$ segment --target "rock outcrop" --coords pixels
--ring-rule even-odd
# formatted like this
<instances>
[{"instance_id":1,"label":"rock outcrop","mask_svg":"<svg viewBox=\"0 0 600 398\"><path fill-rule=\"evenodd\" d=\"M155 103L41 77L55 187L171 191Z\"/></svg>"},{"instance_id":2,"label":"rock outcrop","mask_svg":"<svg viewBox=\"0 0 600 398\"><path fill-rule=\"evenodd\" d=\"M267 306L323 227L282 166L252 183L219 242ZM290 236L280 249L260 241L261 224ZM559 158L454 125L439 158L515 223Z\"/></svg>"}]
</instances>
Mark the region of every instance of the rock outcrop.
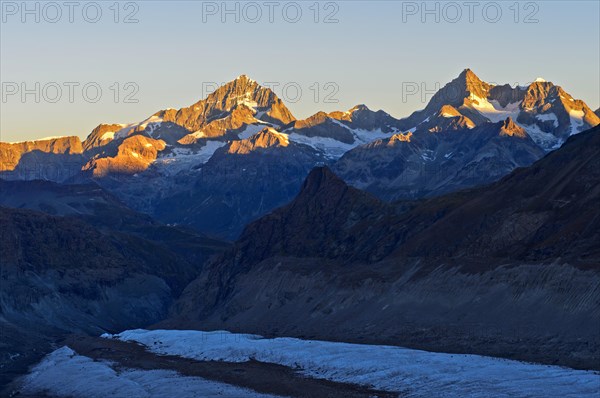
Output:
<instances>
[{"instance_id":1,"label":"rock outcrop","mask_svg":"<svg viewBox=\"0 0 600 398\"><path fill-rule=\"evenodd\" d=\"M431 123L432 118L439 116L443 108L450 106L475 125L504 120L509 116L516 122L546 151L558 148L569 136L586 130L600 124L600 119L583 101L575 99L559 86L539 79L525 86L495 85L484 82L469 69L465 69L460 75L438 91L423 110L415 112L407 118L400 121L401 130L429 130L436 127L436 123Z\"/></svg>"},{"instance_id":2,"label":"rock outcrop","mask_svg":"<svg viewBox=\"0 0 600 398\"><path fill-rule=\"evenodd\" d=\"M193 179L187 181L187 189L160 198L155 208L155 216L166 223L181 223L192 226L203 232L228 239L235 239L247 223L286 203L297 194L303 180L313 166L324 163L325 159L319 151L309 146L296 143L288 139L287 135L278 132L271 128L266 128L246 139L231 141L215 151L210 160L192 175Z\"/></svg>"},{"instance_id":3,"label":"rock outcrop","mask_svg":"<svg viewBox=\"0 0 600 398\"><path fill-rule=\"evenodd\" d=\"M385 200L414 199L438 195L495 181L516 168L530 165L544 154L543 150L529 137L525 130L516 124L510 117L503 121L470 128L468 124L461 128L458 124L446 125L447 129L440 131L434 129L402 135L396 135L388 139L375 141L370 144L356 148L348 152L332 165L332 169L346 181L357 188L364 189ZM439 116L445 120L458 122L464 117L451 117Z\"/></svg>"},{"instance_id":4,"label":"rock outcrop","mask_svg":"<svg viewBox=\"0 0 600 398\"><path fill-rule=\"evenodd\" d=\"M167 122L172 122L184 127L191 132L199 131L213 120L221 118L227 113L231 112L238 106L243 105L253 109L260 114L256 117L263 121L280 125L285 125L295 120L292 114L272 90L259 84L245 75L241 75L234 80L220 87L204 99L188 107L177 110L173 109L165 110L156 113L155 116Z\"/></svg>"},{"instance_id":5,"label":"rock outcrop","mask_svg":"<svg viewBox=\"0 0 600 398\"><path fill-rule=\"evenodd\" d=\"M115 138L115 134L126 126L122 124L100 124L90 133L83 143L83 150L88 151L98 147L104 146L110 142Z\"/></svg>"},{"instance_id":6,"label":"rock outcrop","mask_svg":"<svg viewBox=\"0 0 600 398\"><path fill-rule=\"evenodd\" d=\"M4 178L29 180L34 179L49 179L61 181L77 174L84 160L82 155L83 149L81 141L78 137L71 136L13 143L0 142L0 175Z\"/></svg>"},{"instance_id":7,"label":"rock outcrop","mask_svg":"<svg viewBox=\"0 0 600 398\"><path fill-rule=\"evenodd\" d=\"M160 140L155 140L142 135L135 135L125 139L118 147L118 151L115 157L104 157L97 155L82 168L83 171L91 171L94 177L104 177L113 174L120 174L131 175L142 172L148 169L152 163L157 157L159 152L165 149L166 145L164 141Z\"/></svg>"}]
</instances>

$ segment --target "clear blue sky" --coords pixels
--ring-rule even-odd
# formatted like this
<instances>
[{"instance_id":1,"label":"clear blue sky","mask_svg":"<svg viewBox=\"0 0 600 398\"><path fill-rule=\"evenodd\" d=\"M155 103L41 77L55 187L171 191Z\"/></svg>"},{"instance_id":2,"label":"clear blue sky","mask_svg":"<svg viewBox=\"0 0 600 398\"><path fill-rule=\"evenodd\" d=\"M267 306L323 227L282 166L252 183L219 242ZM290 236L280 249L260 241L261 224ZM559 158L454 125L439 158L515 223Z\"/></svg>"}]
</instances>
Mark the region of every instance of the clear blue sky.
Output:
<instances>
[{"instance_id":1,"label":"clear blue sky","mask_svg":"<svg viewBox=\"0 0 600 398\"><path fill-rule=\"evenodd\" d=\"M137 9L125 2L120 3L119 23L114 22L113 1L101 2L102 15L97 23L86 22L82 8L86 1L73 10L73 23L69 22L69 9L63 7L56 24L48 21L57 18L56 9L40 6L40 22L36 24L34 14L25 14L22 22L21 2L3 2L0 48L0 70L5 94L25 81L29 89L55 82L62 86L62 97L54 104L55 88L50 84L38 104L32 94L21 100L20 95L10 95L2 99L0 137L2 141L17 141L57 135L77 135L84 137L99 123L124 123L142 120L160 109L186 106L204 97L203 85L208 82L226 82L243 73L260 82L280 82L275 91L286 100L295 98L295 87L301 87L303 96L296 102L286 103L296 117L305 117L319 110L344 110L363 102L373 109L382 109L399 118L425 106L419 95L403 98L403 86L412 82L434 89L436 82L442 85L469 67L484 80L497 83L525 84L540 77L558 84L594 109L600 105L600 1L550 1L520 2L516 16L513 1L499 2L502 14L498 20L494 7L483 8L491 2L478 2L471 22L468 8L461 6L461 16L447 3L439 3L439 23L435 14L425 14L425 23L421 19L421 2L363 1L321 2L316 24L313 2L298 2L303 14L295 24L295 9L286 2L277 2L271 23L268 9L260 0L262 17L257 18L256 9L240 1L238 24L234 14L227 14L225 23L220 18L219 2L188 1L184 2L148 1L135 2ZM119 103L115 103L110 87L115 83L134 82L140 89L134 97L139 103L123 103L123 96L133 90L121 87ZM94 81L104 90L98 103L90 103L83 98L82 85ZM65 82L78 82L71 104ZM338 91L332 97L338 103L324 103L324 97L336 87ZM126 24L122 21L131 12L139 22ZM315 102L313 82L320 83L320 97ZM95 10L87 7L85 17L95 19ZM325 16L332 14L337 23L324 23ZM288 95L280 93L283 84L288 84ZM427 7L434 8L436 2L429 2ZM322 87L332 81L334 86Z\"/></svg>"}]
</instances>

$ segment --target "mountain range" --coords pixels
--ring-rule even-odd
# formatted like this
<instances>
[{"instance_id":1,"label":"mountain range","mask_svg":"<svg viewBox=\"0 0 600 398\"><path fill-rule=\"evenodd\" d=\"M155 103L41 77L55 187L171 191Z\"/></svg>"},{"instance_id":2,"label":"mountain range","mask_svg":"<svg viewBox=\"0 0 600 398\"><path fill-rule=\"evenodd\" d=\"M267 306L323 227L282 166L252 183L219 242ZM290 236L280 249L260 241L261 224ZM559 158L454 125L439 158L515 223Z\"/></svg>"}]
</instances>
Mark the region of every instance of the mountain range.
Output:
<instances>
[{"instance_id":1,"label":"mountain range","mask_svg":"<svg viewBox=\"0 0 600 398\"><path fill-rule=\"evenodd\" d=\"M272 90L243 75L217 89L205 98L188 107L158 111L141 122L128 124L108 123L97 126L83 142L76 136L18 143L0 143L0 178L10 180L44 179L62 183L97 183L130 207L166 223L190 226L200 232L227 239L236 239L246 224L291 200L298 192L304 179L313 167L326 165L352 186L366 190L385 200L411 200L438 195L495 181L516 168L530 165L546 153L559 147L570 136L600 124L600 119L583 101L575 99L560 87L539 79L525 87L497 86L482 81L468 68L434 95L425 108L403 119L396 119L383 111L373 111L363 104L346 111L321 112L299 121Z\"/></svg>"},{"instance_id":2,"label":"mountain range","mask_svg":"<svg viewBox=\"0 0 600 398\"><path fill-rule=\"evenodd\" d=\"M184 290L171 317L160 326L210 329L215 328L276 336L283 335L303 338L405 346L434 351L474 353L598 370L600 359L600 273L600 216L600 127L569 138L565 144L528 167L515 170L494 184L417 201L384 202L369 193L351 187L325 166L312 169L295 200L247 226L232 250L207 265L201 275Z\"/></svg>"},{"instance_id":3,"label":"mountain range","mask_svg":"<svg viewBox=\"0 0 600 398\"><path fill-rule=\"evenodd\" d=\"M83 142L75 136L20 143L0 143L0 229L2 261L0 270L1 386L20 374L71 333L96 335L140 327L215 330L408 347L443 352L480 354L600 371L600 246L600 118L584 104L550 82L537 81L525 87L495 86L482 81L467 69L435 95L425 108L401 120L359 104L347 111L316 114L298 121L272 91L243 75L188 108L160 110L138 124L100 124Z\"/></svg>"}]
</instances>

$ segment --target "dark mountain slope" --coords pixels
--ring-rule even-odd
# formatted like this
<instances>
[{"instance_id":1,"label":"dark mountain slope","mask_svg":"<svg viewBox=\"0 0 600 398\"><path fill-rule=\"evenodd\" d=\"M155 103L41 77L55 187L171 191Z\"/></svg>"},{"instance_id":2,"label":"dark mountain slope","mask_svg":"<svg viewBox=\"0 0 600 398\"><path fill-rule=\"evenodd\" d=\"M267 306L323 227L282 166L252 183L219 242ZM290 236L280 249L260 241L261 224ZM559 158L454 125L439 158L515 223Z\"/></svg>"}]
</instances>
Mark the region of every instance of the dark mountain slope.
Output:
<instances>
[{"instance_id":1,"label":"dark mountain slope","mask_svg":"<svg viewBox=\"0 0 600 398\"><path fill-rule=\"evenodd\" d=\"M530 167L517 170L497 183L484 187L413 203L411 212L405 212L406 204L384 204L368 194L350 187L326 168L315 169L307 179L299 196L291 203L247 227L237 246L267 248L267 255L282 254L351 259L380 260L387 256L431 257L478 256L538 261L561 257L576 262L594 261L600 258L600 251L594 243L600 228L600 217L597 211L600 205L600 137L597 127L584 134L572 137L562 149L551 153ZM310 242L299 249L288 242ZM381 251L383 247L394 248L394 253Z\"/></svg>"},{"instance_id":2,"label":"dark mountain slope","mask_svg":"<svg viewBox=\"0 0 600 398\"><path fill-rule=\"evenodd\" d=\"M381 202L370 194L348 186L327 168L323 167L313 170L304 183L299 194L293 202L248 226L241 237L239 247L243 254L243 260L254 261L276 255L306 256L332 258L345 258L355 251L360 242L354 239L362 230L372 237L377 234L374 227L380 221L394 214L392 207Z\"/></svg>"},{"instance_id":3,"label":"dark mountain slope","mask_svg":"<svg viewBox=\"0 0 600 398\"><path fill-rule=\"evenodd\" d=\"M12 181L0 180L0 205L13 208L21 208L39 211L52 215L63 216L74 216L82 218L95 225L111 225L115 230L125 225L140 224L149 225L153 223L151 218L131 210L113 195L104 190L90 179L88 184L61 184L43 180L19 181Z\"/></svg>"},{"instance_id":4,"label":"dark mountain slope","mask_svg":"<svg viewBox=\"0 0 600 398\"><path fill-rule=\"evenodd\" d=\"M530 167L517 170L497 183L468 194L466 199L444 217L425 230L411 237L399 251L404 255L461 255L467 252L472 255L529 261L536 261L560 258L573 264L597 266L600 259L600 248L597 244L600 240L600 142L599 127L570 138L563 148L553 152ZM434 199L415 212L413 218L420 213L429 214L437 210L444 201Z\"/></svg>"},{"instance_id":5,"label":"dark mountain slope","mask_svg":"<svg viewBox=\"0 0 600 398\"><path fill-rule=\"evenodd\" d=\"M491 183L506 175L517 167L528 166L543 156L544 152L511 118L497 123L488 123L475 127L447 126L441 131L436 130L441 124L435 121L433 130L398 135L350 150L332 166L333 170L351 185L368 191L386 200L413 199L439 195L470 187ZM450 118L442 116L443 120L459 120L460 116Z\"/></svg>"},{"instance_id":6,"label":"dark mountain slope","mask_svg":"<svg viewBox=\"0 0 600 398\"><path fill-rule=\"evenodd\" d=\"M210 265L186 289L174 309L171 325L234 330L273 335L287 335L338 340L393 344L443 351L475 353L597 369L600 357L600 255L597 244L600 228L598 221L600 138L597 128L570 138L566 145L528 168L520 169L489 186L413 203L385 204L367 194L349 187L324 167L312 171L295 201L248 226L232 252Z\"/></svg>"},{"instance_id":7,"label":"dark mountain slope","mask_svg":"<svg viewBox=\"0 0 600 398\"><path fill-rule=\"evenodd\" d=\"M191 185L187 190L171 195L166 195L158 201L154 214L156 218L164 222L187 225L225 239L235 239L246 224L257 219L273 209L286 203L297 194L302 182L313 166L323 161L323 157L311 147L289 141L286 136L270 128L266 128L244 140L231 141L217 150L210 160L198 171L187 179L187 183Z\"/></svg>"},{"instance_id":8,"label":"dark mountain slope","mask_svg":"<svg viewBox=\"0 0 600 398\"><path fill-rule=\"evenodd\" d=\"M149 222L147 218L118 206L112 206L128 215L131 222L142 220L142 224L131 223L132 229L147 228L146 232L127 232L123 229L112 229L105 223L98 222L98 227L76 216L60 217L29 210L0 207L0 286L0 328L2 332L0 347L0 362L2 369L1 386L50 349L52 343L68 333L79 332L95 334L146 326L164 318L171 303L188 283L195 278L207 259L227 246L219 242ZM67 209L66 202L60 203L60 196L71 188L39 182L29 184L38 188L37 193L45 193L46 200L55 194L52 202L59 210ZM86 192L92 197L99 198L104 196L86 186L79 186L71 199ZM89 220L94 221L98 215L91 215ZM111 203L109 196L104 204Z\"/></svg>"},{"instance_id":9,"label":"dark mountain slope","mask_svg":"<svg viewBox=\"0 0 600 398\"><path fill-rule=\"evenodd\" d=\"M223 241L211 238L185 228L169 226L159 223L146 214L139 213L131 209L110 193L105 190L92 180L88 180L87 184L60 184L48 181L37 180L27 181L8 181L0 180L0 206L27 209L44 212L50 215L73 217L82 220L103 231L111 233L119 232L128 234L157 243L165 248L184 256L189 262L201 264L212 254L228 248L229 244Z\"/></svg>"}]
</instances>

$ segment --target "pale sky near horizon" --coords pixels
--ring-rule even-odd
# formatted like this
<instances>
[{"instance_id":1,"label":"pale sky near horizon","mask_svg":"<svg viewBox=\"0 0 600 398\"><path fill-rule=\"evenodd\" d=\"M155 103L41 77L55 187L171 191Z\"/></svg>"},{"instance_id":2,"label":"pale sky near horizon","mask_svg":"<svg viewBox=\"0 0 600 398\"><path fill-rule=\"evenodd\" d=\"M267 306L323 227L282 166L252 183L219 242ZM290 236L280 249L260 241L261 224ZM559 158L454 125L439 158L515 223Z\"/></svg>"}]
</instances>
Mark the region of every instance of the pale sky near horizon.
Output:
<instances>
[{"instance_id":1,"label":"pale sky near horizon","mask_svg":"<svg viewBox=\"0 0 600 398\"><path fill-rule=\"evenodd\" d=\"M2 84L0 140L9 142L61 135L77 135L83 138L99 123L127 123L140 121L161 109L187 106L206 96L206 90L214 83L226 82L244 73L261 83L270 83L296 117L304 118L318 111L346 110L362 102L374 110L381 109L400 119L423 107L431 95L408 95L407 87L424 86L431 91L453 79L468 66L483 80L495 83L526 84L540 77L559 85L576 98L584 100L595 111L600 105L600 1L587 1L521 1L475 2L470 10L465 2L426 2L431 13L422 15L422 2L382 1L362 1L308 2L227 2L227 8L235 12L222 14L222 2L184 1L148 1L126 2L76 2L71 10L62 2L27 2L32 13L24 13L21 1L2 1L2 19L0 29L0 72ZM69 83L79 84L73 90L73 102L69 100ZM39 94L39 104L33 92L21 97L23 87ZM102 94L94 104L95 87L101 87ZM125 103L125 98L129 93L137 103ZM84 97L82 87L88 84L88 98ZM94 3L98 5L103 14L97 17ZM303 93L296 99L298 86ZM56 97L58 86L63 96Z\"/></svg>"}]
</instances>

